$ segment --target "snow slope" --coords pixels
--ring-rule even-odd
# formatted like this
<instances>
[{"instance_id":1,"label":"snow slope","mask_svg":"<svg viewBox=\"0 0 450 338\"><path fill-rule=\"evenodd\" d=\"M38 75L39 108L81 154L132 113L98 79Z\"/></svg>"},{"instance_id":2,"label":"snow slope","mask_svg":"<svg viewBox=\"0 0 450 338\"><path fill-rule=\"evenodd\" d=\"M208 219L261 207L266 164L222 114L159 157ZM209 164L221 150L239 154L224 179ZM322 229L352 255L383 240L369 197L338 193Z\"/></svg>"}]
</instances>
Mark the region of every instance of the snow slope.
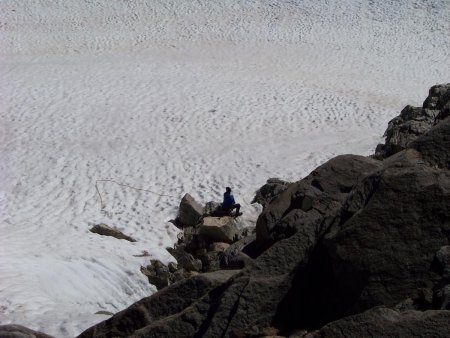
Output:
<instances>
[{"instance_id":1,"label":"snow slope","mask_svg":"<svg viewBox=\"0 0 450 338\"><path fill-rule=\"evenodd\" d=\"M292 0L148 1L100 0L1 0L0 11L0 324L17 323L60 337L71 337L106 317L96 311L118 311L155 291L138 270L152 259L173 260L164 249L176 240L177 230L167 221L174 217L182 194L190 191L199 201L220 200L225 186L233 186L236 198L243 204L242 226L254 224L259 209L249 204L256 189L272 176L295 181L334 155L344 153L371 154L390 119L407 103L419 105L432 84L450 81L450 43L449 38L450 6L448 0L413 1L409 0ZM135 243L90 234L89 227L98 222L107 222L139 240ZM152 257L135 257L146 250Z\"/></svg>"}]
</instances>

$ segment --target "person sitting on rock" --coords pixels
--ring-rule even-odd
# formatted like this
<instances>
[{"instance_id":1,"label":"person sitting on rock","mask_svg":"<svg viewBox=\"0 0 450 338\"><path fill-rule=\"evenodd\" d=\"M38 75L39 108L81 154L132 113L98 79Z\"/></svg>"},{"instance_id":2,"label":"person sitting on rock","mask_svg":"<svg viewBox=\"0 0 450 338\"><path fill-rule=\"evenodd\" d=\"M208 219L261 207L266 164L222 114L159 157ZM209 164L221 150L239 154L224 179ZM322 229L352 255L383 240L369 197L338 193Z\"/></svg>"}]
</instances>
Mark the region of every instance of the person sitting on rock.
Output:
<instances>
[{"instance_id":1,"label":"person sitting on rock","mask_svg":"<svg viewBox=\"0 0 450 338\"><path fill-rule=\"evenodd\" d=\"M231 189L230 187L226 187L226 191L224 194L223 202L222 204L222 208L226 214L231 214L232 210L236 208L236 216L240 216L240 204L236 204L234 197L231 193Z\"/></svg>"}]
</instances>

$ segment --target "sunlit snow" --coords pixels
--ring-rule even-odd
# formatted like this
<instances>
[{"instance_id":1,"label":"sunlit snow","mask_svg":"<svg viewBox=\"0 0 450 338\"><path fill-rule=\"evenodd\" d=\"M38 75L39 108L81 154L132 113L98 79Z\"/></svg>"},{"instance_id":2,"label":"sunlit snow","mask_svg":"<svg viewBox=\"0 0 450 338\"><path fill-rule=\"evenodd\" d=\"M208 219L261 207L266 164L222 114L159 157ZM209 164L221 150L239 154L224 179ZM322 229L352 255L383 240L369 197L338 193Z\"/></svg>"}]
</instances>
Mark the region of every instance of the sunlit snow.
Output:
<instances>
[{"instance_id":1,"label":"sunlit snow","mask_svg":"<svg viewBox=\"0 0 450 338\"><path fill-rule=\"evenodd\" d=\"M107 317L97 311L117 312L155 291L138 269L154 258L167 262L174 259L164 249L175 241L178 231L169 221L175 216L180 199L187 191L201 202L220 200L225 186L232 186L236 199L244 206L240 226L253 225L260 209L249 204L255 192L270 176L295 181L332 156L344 153L369 155L380 141L386 125L406 104L420 105L431 85L450 81L449 1L321 0L124 1L120 0L1 0L0 9L0 324L16 323L60 337L71 337ZM89 227L102 221L139 240L134 243L89 233ZM152 257L135 257L148 250Z\"/></svg>"}]
</instances>

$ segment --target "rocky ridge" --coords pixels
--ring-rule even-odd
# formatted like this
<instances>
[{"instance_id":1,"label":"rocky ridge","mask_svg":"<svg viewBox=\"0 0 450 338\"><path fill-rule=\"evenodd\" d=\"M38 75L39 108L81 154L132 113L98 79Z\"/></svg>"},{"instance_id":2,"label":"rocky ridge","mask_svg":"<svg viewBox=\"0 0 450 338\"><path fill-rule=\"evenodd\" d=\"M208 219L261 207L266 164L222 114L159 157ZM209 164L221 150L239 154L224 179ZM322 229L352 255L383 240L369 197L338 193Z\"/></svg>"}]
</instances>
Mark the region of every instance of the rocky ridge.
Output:
<instances>
[{"instance_id":1,"label":"rocky ridge","mask_svg":"<svg viewBox=\"0 0 450 338\"><path fill-rule=\"evenodd\" d=\"M432 87L422 108L407 107L389 125L385 144L378 147L374 157L342 155L328 161L302 180L289 184L272 180L256 194L265 207L258 219L254 239L245 246L250 262L227 279L202 290L196 297L191 297L188 305L164 319L151 320L150 312L174 300L158 293L141 302L149 302L157 298L161 301L152 307L139 306L140 315L136 317L136 304L83 333L80 337L105 337L109 336L154 337L166 336L189 337L260 337L270 335L298 337L335 337L344 335L407 336L413 332L444 338L450 331L449 291L450 199L450 125L449 110L450 84ZM165 288L162 292L192 293L192 277ZM125 317L135 327L130 329L122 323ZM203 279L212 278L207 274L202 274Z\"/></svg>"}]
</instances>

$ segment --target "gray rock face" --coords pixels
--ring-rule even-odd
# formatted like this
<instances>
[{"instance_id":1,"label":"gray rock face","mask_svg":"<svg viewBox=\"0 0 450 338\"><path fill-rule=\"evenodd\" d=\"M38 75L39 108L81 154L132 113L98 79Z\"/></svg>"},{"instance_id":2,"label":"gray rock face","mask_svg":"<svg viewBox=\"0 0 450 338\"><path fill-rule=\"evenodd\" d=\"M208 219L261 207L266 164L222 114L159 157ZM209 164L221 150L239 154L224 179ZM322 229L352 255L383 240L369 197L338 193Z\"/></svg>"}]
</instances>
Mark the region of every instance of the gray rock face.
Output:
<instances>
[{"instance_id":1,"label":"gray rock face","mask_svg":"<svg viewBox=\"0 0 450 338\"><path fill-rule=\"evenodd\" d=\"M120 231L116 229L114 229L105 224L98 224L96 225L90 229L90 232L98 234L104 236L108 236L113 237L119 239L123 239L132 242L136 242L136 240L131 237L124 234Z\"/></svg>"},{"instance_id":2,"label":"gray rock face","mask_svg":"<svg viewBox=\"0 0 450 338\"><path fill-rule=\"evenodd\" d=\"M434 269L441 277L440 282L436 285L434 289L433 300L433 304L435 308L450 310L450 246L447 245L440 248L436 254L434 264Z\"/></svg>"},{"instance_id":3,"label":"gray rock face","mask_svg":"<svg viewBox=\"0 0 450 338\"><path fill-rule=\"evenodd\" d=\"M450 169L450 118L447 118L441 121L431 130L411 143L411 147L420 153L424 161L441 168Z\"/></svg>"},{"instance_id":4,"label":"gray rock face","mask_svg":"<svg viewBox=\"0 0 450 338\"><path fill-rule=\"evenodd\" d=\"M444 278L450 278L450 246L447 245L440 248L436 254L436 258L439 265L439 268Z\"/></svg>"},{"instance_id":5,"label":"gray rock face","mask_svg":"<svg viewBox=\"0 0 450 338\"><path fill-rule=\"evenodd\" d=\"M201 274L174 284L149 297L142 299L129 307L110 318L83 332L79 337L166 337L193 337L196 332L201 329L202 323L206 321L208 316L208 308L215 305L216 298L220 293L223 287L238 271L227 270Z\"/></svg>"},{"instance_id":6,"label":"gray rock face","mask_svg":"<svg viewBox=\"0 0 450 338\"><path fill-rule=\"evenodd\" d=\"M377 148L377 153L383 153L385 157L407 148L410 143L430 129L430 128L434 123L435 119L439 112L438 110L423 109L416 107L408 106L403 109L400 115L389 122L389 126L385 133L386 137L386 145Z\"/></svg>"},{"instance_id":7,"label":"gray rock face","mask_svg":"<svg viewBox=\"0 0 450 338\"><path fill-rule=\"evenodd\" d=\"M325 215L332 217L341 206L350 191L360 178L381 166L379 161L362 156L350 155L342 155L331 160L316 169L303 180L291 184L266 207L257 220L256 229L257 240L270 242L291 236L307 223L321 223Z\"/></svg>"},{"instance_id":8,"label":"gray rock face","mask_svg":"<svg viewBox=\"0 0 450 338\"><path fill-rule=\"evenodd\" d=\"M439 308L444 310L450 310L450 284L448 280L447 279L447 284L437 289L437 290L434 295L435 298L439 305L440 305Z\"/></svg>"},{"instance_id":9,"label":"gray rock face","mask_svg":"<svg viewBox=\"0 0 450 338\"><path fill-rule=\"evenodd\" d=\"M210 201L205 204L204 211L204 216L223 216L221 215L225 212L222 209L222 204L218 202Z\"/></svg>"},{"instance_id":10,"label":"gray rock face","mask_svg":"<svg viewBox=\"0 0 450 338\"><path fill-rule=\"evenodd\" d=\"M251 264L252 260L248 255L243 252L245 248L256 240L256 235L251 235L246 237L245 237L234 243L227 248L220 256L220 267L223 269L240 269Z\"/></svg>"},{"instance_id":11,"label":"gray rock face","mask_svg":"<svg viewBox=\"0 0 450 338\"><path fill-rule=\"evenodd\" d=\"M208 249L208 251L219 252L224 252L230 245L231 244L220 242L213 242L215 243L211 243Z\"/></svg>"},{"instance_id":12,"label":"gray rock face","mask_svg":"<svg viewBox=\"0 0 450 338\"><path fill-rule=\"evenodd\" d=\"M425 133L440 120L449 115L450 103L450 84L433 86L430 90L429 95L425 101L422 108L417 107L407 106L403 109L400 115L391 120L385 133L386 141L384 145L380 144L376 150L376 157L381 158L385 158L409 147L412 142Z\"/></svg>"},{"instance_id":13,"label":"gray rock face","mask_svg":"<svg viewBox=\"0 0 450 338\"><path fill-rule=\"evenodd\" d=\"M225 217L207 217L203 218L202 222L199 226L199 235L203 236L206 239L211 242L217 242L232 243L239 234L239 230L237 228L233 217L223 216Z\"/></svg>"},{"instance_id":14,"label":"gray rock face","mask_svg":"<svg viewBox=\"0 0 450 338\"><path fill-rule=\"evenodd\" d=\"M316 242L307 262L303 261L304 266L297 269L293 280L291 289L282 302L276 320L279 326L319 327L324 324L350 314L357 313L378 305L394 306L408 299L414 309L423 309L433 308L433 289L441 285L442 277L431 268L437 251L449 242L450 234L450 171L428 165L417 151L410 149L401 152L384 161L383 166L362 178L352 190L340 210L335 221L328 229L323 238ZM426 137L440 126L436 126L422 137Z\"/></svg>"},{"instance_id":15,"label":"gray rock face","mask_svg":"<svg viewBox=\"0 0 450 338\"><path fill-rule=\"evenodd\" d=\"M5 338L53 338L52 336L39 332L35 331L19 325L9 324L11 325L0 325L0 337Z\"/></svg>"},{"instance_id":16,"label":"gray rock face","mask_svg":"<svg viewBox=\"0 0 450 338\"><path fill-rule=\"evenodd\" d=\"M280 194L287 188L290 183L276 178L271 178L267 180L266 184L259 189L255 194L255 196L251 203L257 203L263 206L263 209L276 197Z\"/></svg>"},{"instance_id":17,"label":"gray rock face","mask_svg":"<svg viewBox=\"0 0 450 338\"><path fill-rule=\"evenodd\" d=\"M177 247L173 248L168 248L169 253L174 256L177 261L178 265L178 268L182 268L188 271L195 271L199 272L202 271L202 264L200 260L194 258L192 255L185 251L183 247Z\"/></svg>"},{"instance_id":18,"label":"gray rock face","mask_svg":"<svg viewBox=\"0 0 450 338\"><path fill-rule=\"evenodd\" d=\"M442 84L436 85L430 88L428 97L424 102L423 107L427 109L440 110L444 109L450 100L450 83Z\"/></svg>"},{"instance_id":19,"label":"gray rock face","mask_svg":"<svg viewBox=\"0 0 450 338\"><path fill-rule=\"evenodd\" d=\"M390 309L381 307L372 309L360 314L348 317L328 324L318 331L304 335L303 338L336 337L343 337L343 334L348 337L443 337L448 337L450 330L450 311L436 311L431 310L423 312L415 311L400 312Z\"/></svg>"},{"instance_id":20,"label":"gray rock face","mask_svg":"<svg viewBox=\"0 0 450 338\"><path fill-rule=\"evenodd\" d=\"M297 290L304 284L308 285L308 293L289 296L291 302L297 301L303 304L305 314L303 318L310 321L307 325L319 325L346 315L363 311L377 305L393 306L405 299L410 298L418 309L431 308L433 288L441 278L430 269L436 252L442 246L448 244L448 239L444 234L450 231L450 173L423 167L409 168L399 168L393 167L384 169L363 179L354 190L344 206L339 227L335 225L316 248L309 267L302 271L298 271ZM314 322L319 313L323 322Z\"/></svg>"},{"instance_id":21,"label":"gray rock face","mask_svg":"<svg viewBox=\"0 0 450 338\"><path fill-rule=\"evenodd\" d=\"M170 272L169 268L159 261L157 260L152 260L150 265L146 267L141 267L141 271L144 275L148 277L150 283L156 286L157 289L160 290L170 284Z\"/></svg>"},{"instance_id":22,"label":"gray rock face","mask_svg":"<svg viewBox=\"0 0 450 338\"><path fill-rule=\"evenodd\" d=\"M194 259L190 254L185 253L180 259L179 264L169 263L167 266L158 260L151 260L151 263L145 267L141 267L141 271L148 279L150 284L154 285L159 291L166 287L181 280L197 275L202 269L202 263L198 259Z\"/></svg>"},{"instance_id":23,"label":"gray rock face","mask_svg":"<svg viewBox=\"0 0 450 338\"><path fill-rule=\"evenodd\" d=\"M204 213L204 208L197 202L195 200L191 195L185 194L180 203L177 219L177 224L181 225L182 227L193 226L197 225L201 217Z\"/></svg>"}]
</instances>

